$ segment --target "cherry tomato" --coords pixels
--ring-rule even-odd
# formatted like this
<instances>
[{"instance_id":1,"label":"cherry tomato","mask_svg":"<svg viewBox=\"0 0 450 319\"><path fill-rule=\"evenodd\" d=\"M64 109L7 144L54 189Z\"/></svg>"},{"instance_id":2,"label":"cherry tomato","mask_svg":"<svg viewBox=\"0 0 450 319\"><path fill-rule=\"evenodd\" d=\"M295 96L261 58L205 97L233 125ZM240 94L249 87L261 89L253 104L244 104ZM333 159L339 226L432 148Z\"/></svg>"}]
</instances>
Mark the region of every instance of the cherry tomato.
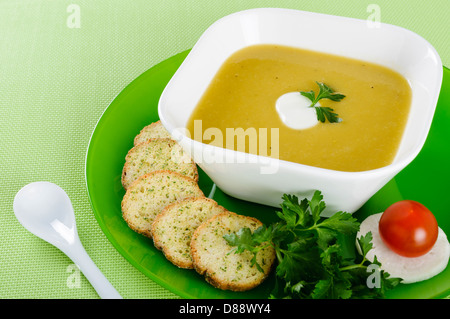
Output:
<instances>
[{"instance_id":1,"label":"cherry tomato","mask_svg":"<svg viewBox=\"0 0 450 319\"><path fill-rule=\"evenodd\" d=\"M404 200L393 204L385 210L380 219L379 224L379 233L384 243L392 250L401 256L410 257L417 257L425 254L432 248L436 241L438 236L438 224L433 214L422 204L411 200Z\"/></svg>"}]
</instances>

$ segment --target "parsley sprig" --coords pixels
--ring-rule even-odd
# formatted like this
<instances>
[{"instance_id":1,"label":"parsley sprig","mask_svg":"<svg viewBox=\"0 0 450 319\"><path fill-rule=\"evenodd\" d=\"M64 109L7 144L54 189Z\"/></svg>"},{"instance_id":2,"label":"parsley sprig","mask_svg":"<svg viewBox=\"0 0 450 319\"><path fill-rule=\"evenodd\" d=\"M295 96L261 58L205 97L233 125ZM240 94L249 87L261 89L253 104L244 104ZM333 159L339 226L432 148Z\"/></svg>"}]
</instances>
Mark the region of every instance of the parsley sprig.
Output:
<instances>
[{"instance_id":1,"label":"parsley sprig","mask_svg":"<svg viewBox=\"0 0 450 319\"><path fill-rule=\"evenodd\" d=\"M236 232L223 236L229 245L234 247L234 253L241 253L247 250L253 253L252 263L262 272L256 258L258 252L268 246L272 246L275 250L277 259L276 274L276 284L270 298L304 298L321 299L328 298L332 299L365 298L381 298L385 296L385 292L394 287L400 282L400 278L390 278L389 274L378 268L378 286L372 288L367 285L367 278L372 273L367 271L370 264L381 265L375 258L372 263L366 259L367 253L372 247L372 234L369 233L356 239L362 253L358 257L350 256L344 251L342 243L343 236L356 236L360 224L350 213L338 212L326 219L320 216L326 206L320 191L316 191L310 200L306 199L299 201L297 197L285 194L282 198L281 211L277 211L278 221L267 226L263 225L253 232L248 228L243 228Z\"/></svg>"},{"instance_id":2,"label":"parsley sprig","mask_svg":"<svg viewBox=\"0 0 450 319\"><path fill-rule=\"evenodd\" d=\"M318 121L324 123L326 118L330 123L338 123L342 121L332 108L328 107L316 106L317 102L322 99L327 99L338 102L345 98L345 95L336 92L327 85L323 83L315 81L319 87L319 92L316 96L314 91L305 92L301 90L300 94L308 98L312 102L309 107L314 107L316 111Z\"/></svg>"}]
</instances>

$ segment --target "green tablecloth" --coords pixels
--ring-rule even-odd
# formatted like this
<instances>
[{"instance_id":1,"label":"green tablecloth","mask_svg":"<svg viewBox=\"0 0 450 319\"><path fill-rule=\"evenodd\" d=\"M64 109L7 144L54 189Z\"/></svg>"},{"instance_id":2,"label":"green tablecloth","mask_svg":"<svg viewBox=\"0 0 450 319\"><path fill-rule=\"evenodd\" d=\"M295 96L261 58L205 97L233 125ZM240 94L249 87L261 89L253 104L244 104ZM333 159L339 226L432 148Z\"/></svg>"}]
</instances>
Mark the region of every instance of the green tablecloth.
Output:
<instances>
[{"instance_id":1,"label":"green tablecloth","mask_svg":"<svg viewBox=\"0 0 450 319\"><path fill-rule=\"evenodd\" d=\"M82 1L0 0L0 135L2 142L0 153L1 166L0 183L0 298L99 298L83 275L80 282L74 281L72 261L57 249L26 231L14 217L12 203L16 192L27 183L40 180L47 180L58 184L66 190L74 206L80 238L89 255L124 298L176 298L178 297L147 278L127 262L111 245L97 223L90 206L85 183L85 155L91 134L101 114L118 93L132 80L157 63L175 54L192 47L204 30L216 20L232 12L255 7L282 7L366 19L370 14L367 10L369 4L374 3L381 9L381 21L410 29L427 39L439 52L444 65L450 66L450 52L449 39L450 21L447 16L450 11L450 0L376 0L271 0L264 1L252 0L223 0ZM71 19L78 8L80 20Z\"/></svg>"}]
</instances>

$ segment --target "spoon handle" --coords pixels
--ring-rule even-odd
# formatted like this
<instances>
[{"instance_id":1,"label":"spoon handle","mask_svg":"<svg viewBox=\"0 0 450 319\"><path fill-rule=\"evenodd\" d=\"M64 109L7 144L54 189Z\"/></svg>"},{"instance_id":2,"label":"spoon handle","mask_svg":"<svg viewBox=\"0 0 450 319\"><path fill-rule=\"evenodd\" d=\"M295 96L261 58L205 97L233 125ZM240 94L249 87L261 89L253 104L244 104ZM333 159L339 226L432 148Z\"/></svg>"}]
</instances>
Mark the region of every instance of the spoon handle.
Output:
<instances>
[{"instance_id":1,"label":"spoon handle","mask_svg":"<svg viewBox=\"0 0 450 319\"><path fill-rule=\"evenodd\" d=\"M87 253L79 240L75 240L65 252L74 263L78 266L80 270L91 284L94 288L98 294L100 298L105 299L122 299L121 296L94 263Z\"/></svg>"}]
</instances>

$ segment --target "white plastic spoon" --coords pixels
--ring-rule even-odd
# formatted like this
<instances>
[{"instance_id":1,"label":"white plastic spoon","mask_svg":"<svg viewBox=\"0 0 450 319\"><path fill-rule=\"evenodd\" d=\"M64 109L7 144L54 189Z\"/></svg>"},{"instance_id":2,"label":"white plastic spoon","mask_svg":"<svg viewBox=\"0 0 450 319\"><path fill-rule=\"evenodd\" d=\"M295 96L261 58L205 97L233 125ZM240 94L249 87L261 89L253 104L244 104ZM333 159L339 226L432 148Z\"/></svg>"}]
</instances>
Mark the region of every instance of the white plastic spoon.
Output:
<instances>
[{"instance_id":1,"label":"white plastic spoon","mask_svg":"<svg viewBox=\"0 0 450 319\"><path fill-rule=\"evenodd\" d=\"M68 256L79 267L81 271L90 282L101 298L106 299L123 299L120 295L105 277L90 258L79 240L75 222L75 217L72 205L68 196L62 188L50 182L34 182L25 186L16 194L13 205L14 212L16 217L23 226L32 233L48 242L58 248Z\"/></svg>"}]
</instances>

